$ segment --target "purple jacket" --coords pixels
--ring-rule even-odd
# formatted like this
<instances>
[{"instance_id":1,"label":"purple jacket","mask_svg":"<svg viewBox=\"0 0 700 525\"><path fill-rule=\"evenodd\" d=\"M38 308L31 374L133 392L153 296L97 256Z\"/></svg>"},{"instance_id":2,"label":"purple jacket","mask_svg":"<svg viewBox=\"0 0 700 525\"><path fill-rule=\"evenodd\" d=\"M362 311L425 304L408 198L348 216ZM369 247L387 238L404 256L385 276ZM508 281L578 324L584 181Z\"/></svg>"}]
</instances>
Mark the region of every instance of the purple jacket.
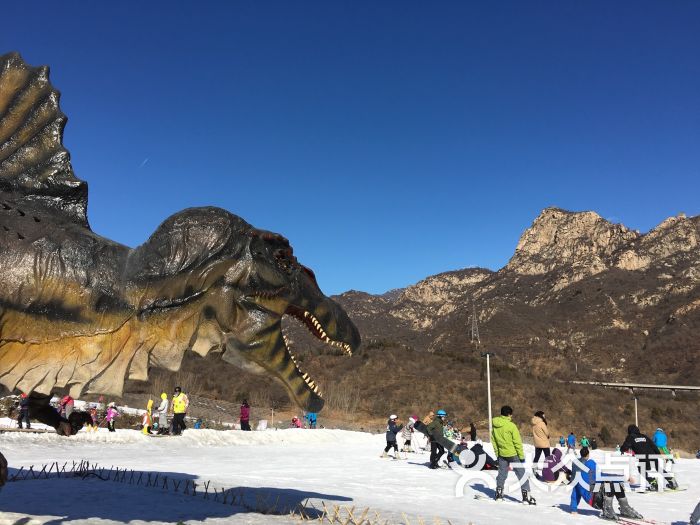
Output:
<instances>
[{"instance_id":1,"label":"purple jacket","mask_svg":"<svg viewBox=\"0 0 700 525\"><path fill-rule=\"evenodd\" d=\"M547 482L554 482L558 477L560 472L568 473L570 470L562 465L558 470L554 468L561 463L562 455L561 449L555 448L552 454L546 457L541 477L541 480Z\"/></svg>"},{"instance_id":2,"label":"purple jacket","mask_svg":"<svg viewBox=\"0 0 700 525\"><path fill-rule=\"evenodd\" d=\"M250 416L250 407L247 405L241 405L240 414L240 420L244 421L248 421Z\"/></svg>"}]
</instances>

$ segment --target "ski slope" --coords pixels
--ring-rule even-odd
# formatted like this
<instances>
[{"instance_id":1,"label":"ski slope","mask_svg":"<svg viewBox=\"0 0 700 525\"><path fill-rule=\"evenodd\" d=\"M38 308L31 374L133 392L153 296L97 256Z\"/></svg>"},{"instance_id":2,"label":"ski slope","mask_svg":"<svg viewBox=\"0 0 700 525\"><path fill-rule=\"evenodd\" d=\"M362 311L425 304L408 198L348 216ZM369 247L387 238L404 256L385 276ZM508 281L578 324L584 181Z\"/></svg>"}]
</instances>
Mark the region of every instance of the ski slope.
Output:
<instances>
[{"instance_id":1,"label":"ski slope","mask_svg":"<svg viewBox=\"0 0 700 525\"><path fill-rule=\"evenodd\" d=\"M532 507L521 505L519 490L515 487L508 502L498 503L474 499L475 494L492 495L495 473L483 473L482 479L472 479L471 472L461 468L433 470L427 469L428 453L409 454L407 460L379 459L385 443L383 435L324 429L314 430L292 429L254 432L201 430L186 430L183 436L158 438L145 436L134 430L118 430L114 434L102 429L96 433L82 431L69 439L52 434L0 433L0 450L5 454L12 469L56 461L60 463L86 459L108 467L112 465L139 471L157 472L180 479L209 480L223 488L243 487L253 495L262 494L293 504L307 499L376 510L391 523L402 523L404 512L410 519L419 516L431 522L435 518L449 519L453 524L598 524L597 512L581 504L578 516L568 512L569 494L565 487L549 493L546 486L532 486L539 505ZM29 516L33 523L142 523L170 523L182 520L191 523L294 523L287 517L278 517L247 512L241 509L159 490L93 479L49 479L11 482L0 493L0 525ZM629 494L630 503L648 519L675 525L687 522L690 513L700 497L700 460L681 460L676 464L680 484L689 486L688 491L665 494ZM595 451L597 461L603 460L601 451Z\"/></svg>"}]
</instances>

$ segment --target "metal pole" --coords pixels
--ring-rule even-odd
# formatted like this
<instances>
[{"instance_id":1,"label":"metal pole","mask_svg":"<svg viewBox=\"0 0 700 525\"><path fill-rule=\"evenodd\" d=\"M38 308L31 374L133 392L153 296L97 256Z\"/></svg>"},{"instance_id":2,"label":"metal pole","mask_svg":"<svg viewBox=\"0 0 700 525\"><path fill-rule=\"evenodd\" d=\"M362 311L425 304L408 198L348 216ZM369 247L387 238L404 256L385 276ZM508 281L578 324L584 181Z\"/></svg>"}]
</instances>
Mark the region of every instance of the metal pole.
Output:
<instances>
[{"instance_id":1,"label":"metal pole","mask_svg":"<svg viewBox=\"0 0 700 525\"><path fill-rule=\"evenodd\" d=\"M274 429L274 407L272 407L271 410L271 428Z\"/></svg>"},{"instance_id":2,"label":"metal pole","mask_svg":"<svg viewBox=\"0 0 700 525\"><path fill-rule=\"evenodd\" d=\"M635 424L638 428L639 425L638 418L638 409L637 398L635 395L634 399L635 413Z\"/></svg>"},{"instance_id":3,"label":"metal pole","mask_svg":"<svg viewBox=\"0 0 700 525\"><path fill-rule=\"evenodd\" d=\"M490 370L490 353L486 353L487 363L487 378L488 400L488 413L489 435L489 442L491 442L492 430L492 412L491 393Z\"/></svg>"}]
</instances>

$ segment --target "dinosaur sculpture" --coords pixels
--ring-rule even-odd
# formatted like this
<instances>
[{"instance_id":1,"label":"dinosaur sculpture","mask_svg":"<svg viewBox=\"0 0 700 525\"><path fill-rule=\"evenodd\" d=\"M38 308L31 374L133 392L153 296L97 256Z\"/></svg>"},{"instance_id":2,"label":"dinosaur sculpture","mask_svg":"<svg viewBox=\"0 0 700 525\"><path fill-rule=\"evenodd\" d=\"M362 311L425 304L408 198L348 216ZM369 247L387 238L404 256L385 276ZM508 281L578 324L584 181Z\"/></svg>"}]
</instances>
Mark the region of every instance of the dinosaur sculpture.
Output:
<instances>
[{"instance_id":1,"label":"dinosaur sculpture","mask_svg":"<svg viewBox=\"0 0 700 525\"><path fill-rule=\"evenodd\" d=\"M59 93L50 85L47 67L31 68L15 53L0 56L0 381L5 387L31 393L30 416L56 427L59 433L70 434L78 431L48 407L51 392L67 389L74 398L85 392L121 396L125 378L146 380L150 366L178 370L186 349L202 355L220 351L223 360L250 371L269 374L280 380L299 407L318 412L324 404L317 384L301 370L281 331L281 319L286 314L303 322L316 337L350 355L360 344L359 333L342 308L319 290L313 272L299 263L285 237L258 229L225 210L212 207L187 209L168 218L142 246L132 249L94 234L87 221L87 184L75 177L62 137L66 119L59 107Z\"/></svg>"}]
</instances>

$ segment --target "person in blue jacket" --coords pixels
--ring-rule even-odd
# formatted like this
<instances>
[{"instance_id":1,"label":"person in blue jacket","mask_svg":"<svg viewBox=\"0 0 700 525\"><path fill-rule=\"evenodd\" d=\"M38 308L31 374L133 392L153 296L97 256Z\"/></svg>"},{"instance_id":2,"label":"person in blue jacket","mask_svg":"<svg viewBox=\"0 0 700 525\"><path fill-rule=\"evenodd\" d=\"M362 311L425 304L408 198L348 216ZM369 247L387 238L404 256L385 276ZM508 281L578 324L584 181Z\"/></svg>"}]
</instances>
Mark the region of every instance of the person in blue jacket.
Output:
<instances>
[{"instance_id":1,"label":"person in blue jacket","mask_svg":"<svg viewBox=\"0 0 700 525\"><path fill-rule=\"evenodd\" d=\"M572 430L568 436L567 441L567 448L570 449L575 450L576 446L576 437Z\"/></svg>"},{"instance_id":2,"label":"person in blue jacket","mask_svg":"<svg viewBox=\"0 0 700 525\"><path fill-rule=\"evenodd\" d=\"M572 473L574 486L571 494L570 507L571 513L577 513L579 503L582 498L592 507L594 504L593 488L595 484L597 466L595 461L589 457L589 450L584 447L581 451L580 461L575 461L573 467Z\"/></svg>"},{"instance_id":3,"label":"person in blue jacket","mask_svg":"<svg viewBox=\"0 0 700 525\"><path fill-rule=\"evenodd\" d=\"M617 476L610 476L600 472L595 461L589 457L589 448L582 447L580 459L574 462L572 473L574 486L572 492L570 506L571 513L577 513L579 503L582 498L591 506L602 510L600 518L618 522L618 515L614 512L613 501L614 497L618 499L619 507L619 515L624 518L643 519L642 515L632 508L627 499L622 482L617 481Z\"/></svg>"},{"instance_id":4,"label":"person in blue jacket","mask_svg":"<svg viewBox=\"0 0 700 525\"><path fill-rule=\"evenodd\" d=\"M663 430L663 429L659 427L656 430L652 438L654 443L659 450L663 454L670 455L669 449L667 447L667 436Z\"/></svg>"},{"instance_id":5,"label":"person in blue jacket","mask_svg":"<svg viewBox=\"0 0 700 525\"><path fill-rule=\"evenodd\" d=\"M315 429L317 424L317 414L314 412L308 412L305 417L307 421L309 430L310 429Z\"/></svg>"}]
</instances>

